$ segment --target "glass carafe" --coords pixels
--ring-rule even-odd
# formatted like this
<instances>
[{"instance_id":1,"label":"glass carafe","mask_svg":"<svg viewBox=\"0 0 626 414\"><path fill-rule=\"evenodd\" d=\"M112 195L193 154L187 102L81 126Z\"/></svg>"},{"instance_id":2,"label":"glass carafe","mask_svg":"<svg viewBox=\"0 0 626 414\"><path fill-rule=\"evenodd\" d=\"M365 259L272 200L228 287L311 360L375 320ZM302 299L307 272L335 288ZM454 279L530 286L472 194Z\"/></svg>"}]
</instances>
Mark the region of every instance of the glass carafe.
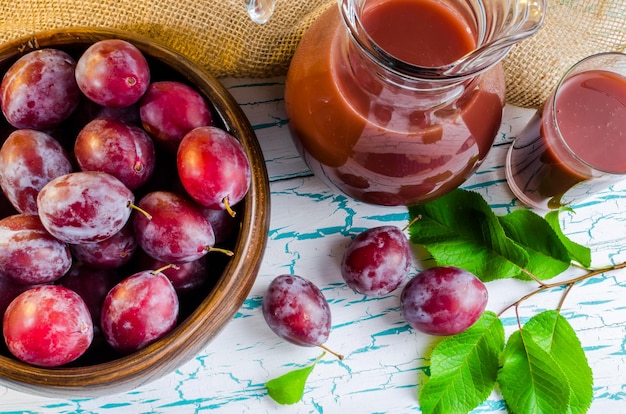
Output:
<instances>
[{"instance_id":1,"label":"glass carafe","mask_svg":"<svg viewBox=\"0 0 626 414\"><path fill-rule=\"evenodd\" d=\"M500 126L505 97L505 82L500 61L515 43L536 32L542 23L545 5L542 0L340 0L337 7L332 7L318 18L305 34L295 53L288 72L285 99L289 125L296 147L314 174L333 187L358 200L379 205L412 205L434 199L461 185L478 167L489 151Z\"/></svg>"}]
</instances>

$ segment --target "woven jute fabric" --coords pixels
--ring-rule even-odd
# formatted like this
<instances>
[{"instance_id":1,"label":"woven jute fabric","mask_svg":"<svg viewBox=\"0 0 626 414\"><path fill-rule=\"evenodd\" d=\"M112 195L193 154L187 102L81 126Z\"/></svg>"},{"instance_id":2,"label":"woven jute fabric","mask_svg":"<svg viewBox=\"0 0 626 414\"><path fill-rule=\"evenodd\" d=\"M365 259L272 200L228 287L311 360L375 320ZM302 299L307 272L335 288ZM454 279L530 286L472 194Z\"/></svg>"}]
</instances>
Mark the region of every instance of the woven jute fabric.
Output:
<instances>
[{"instance_id":1,"label":"woven jute fabric","mask_svg":"<svg viewBox=\"0 0 626 414\"><path fill-rule=\"evenodd\" d=\"M335 4L337 0L277 0L275 12L269 22L261 25L254 23L248 18L243 0L1 0L0 5L0 43L40 31L77 26L93 26L122 29L154 39L180 52L206 68L217 77L266 77L285 74L294 51L303 33L324 10ZM537 34L515 46L503 62L507 81L507 99L510 104L526 107L540 107L568 67L583 57L602 51L624 51L626 47L626 0L548 0L547 14L544 25Z\"/></svg>"},{"instance_id":2,"label":"woven jute fabric","mask_svg":"<svg viewBox=\"0 0 626 414\"><path fill-rule=\"evenodd\" d=\"M278 75L286 73L292 55L303 33L317 16L329 5L332 0L277 0L274 14L268 22L261 25L252 22L247 14L244 0L0 0L0 42L44 30L80 26L93 26L126 30L151 38L175 49L206 68L216 77L261 77Z\"/></svg>"},{"instance_id":3,"label":"woven jute fabric","mask_svg":"<svg viewBox=\"0 0 626 414\"><path fill-rule=\"evenodd\" d=\"M547 0L547 8L544 24L536 34L515 46L504 60L504 66L507 84L507 98L508 102L525 107L541 107L565 72L580 59L599 52L613 51L626 52L626 0Z\"/></svg>"}]
</instances>

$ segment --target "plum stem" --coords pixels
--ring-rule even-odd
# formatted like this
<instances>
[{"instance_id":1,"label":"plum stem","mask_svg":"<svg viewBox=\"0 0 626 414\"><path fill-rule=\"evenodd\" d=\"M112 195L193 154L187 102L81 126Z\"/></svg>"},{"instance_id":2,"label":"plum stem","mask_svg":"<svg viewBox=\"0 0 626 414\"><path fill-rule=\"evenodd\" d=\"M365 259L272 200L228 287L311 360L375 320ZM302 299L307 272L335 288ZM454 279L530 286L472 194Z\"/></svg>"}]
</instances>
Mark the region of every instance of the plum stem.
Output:
<instances>
[{"instance_id":1,"label":"plum stem","mask_svg":"<svg viewBox=\"0 0 626 414\"><path fill-rule=\"evenodd\" d=\"M170 268L177 270L179 269L179 266L178 266L174 264L168 264L152 271L151 273L156 274L161 273L166 270Z\"/></svg>"},{"instance_id":2,"label":"plum stem","mask_svg":"<svg viewBox=\"0 0 626 414\"><path fill-rule=\"evenodd\" d=\"M139 160L137 160L134 165L134 171L138 173L142 172L144 168L143 167L143 163Z\"/></svg>"},{"instance_id":3,"label":"plum stem","mask_svg":"<svg viewBox=\"0 0 626 414\"><path fill-rule=\"evenodd\" d=\"M529 271L525 273L539 284L538 288L523 296L503 309L498 315L499 317L510 308L515 308L517 315L520 304L524 301L545 290L562 286L566 287L562 297L557 308L560 310L568 293L569 293L575 284L579 282L608 271L611 271L626 268L626 261L618 264L597 269L591 270L584 274L573 278L557 282L547 283L540 281L537 277L532 275ZM519 322L519 315L518 317L518 324Z\"/></svg>"},{"instance_id":4,"label":"plum stem","mask_svg":"<svg viewBox=\"0 0 626 414\"><path fill-rule=\"evenodd\" d=\"M331 354L335 356L340 360L344 360L344 356L333 351L327 347L323 344L319 344L318 347Z\"/></svg>"},{"instance_id":5,"label":"plum stem","mask_svg":"<svg viewBox=\"0 0 626 414\"><path fill-rule=\"evenodd\" d=\"M230 205L228 196L225 196L222 201L224 205L226 210L232 218L236 216L236 212L234 211Z\"/></svg>"},{"instance_id":6,"label":"plum stem","mask_svg":"<svg viewBox=\"0 0 626 414\"><path fill-rule=\"evenodd\" d=\"M205 249L206 251L211 252L219 252L227 255L228 256L233 256L234 254L234 252L230 250L226 249L208 246L206 246Z\"/></svg>"},{"instance_id":7,"label":"plum stem","mask_svg":"<svg viewBox=\"0 0 626 414\"><path fill-rule=\"evenodd\" d=\"M148 220L152 220L152 215L150 214L145 210L139 207L133 203L129 201L127 205L128 207L136 210L143 214Z\"/></svg>"},{"instance_id":8,"label":"plum stem","mask_svg":"<svg viewBox=\"0 0 626 414\"><path fill-rule=\"evenodd\" d=\"M423 215L419 214L411 220L403 229L403 231L407 231L414 223L422 218L422 216Z\"/></svg>"}]
</instances>

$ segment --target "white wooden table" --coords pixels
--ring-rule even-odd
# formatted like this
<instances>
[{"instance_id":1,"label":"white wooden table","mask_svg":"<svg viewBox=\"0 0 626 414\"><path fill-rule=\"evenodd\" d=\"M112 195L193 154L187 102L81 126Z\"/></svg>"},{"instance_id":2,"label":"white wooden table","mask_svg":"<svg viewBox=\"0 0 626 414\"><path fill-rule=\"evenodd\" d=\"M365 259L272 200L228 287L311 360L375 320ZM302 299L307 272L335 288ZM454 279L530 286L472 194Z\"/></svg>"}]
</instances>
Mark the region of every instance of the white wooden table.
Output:
<instances>
[{"instance_id":1,"label":"white wooden table","mask_svg":"<svg viewBox=\"0 0 626 414\"><path fill-rule=\"evenodd\" d=\"M334 193L311 174L298 155L290 139L282 98L284 78L222 80L247 114L256 131L264 153L271 182L271 225L267 250L256 283L236 317L198 356L167 376L133 391L94 399L49 399L0 388L0 412L85 413L192 413L209 411L219 413L400 413L420 412L416 394L428 365L427 354L436 339L411 330L400 315L399 301L400 289L385 298L368 299L353 292L342 281L339 270L342 253L351 237L366 228L382 224L406 225L408 215L406 207L386 208L363 204ZM593 278L577 286L568 296L562 311L579 335L594 373L594 399L589 413L616 414L626 412L626 271L613 271ZM328 355L318 364L309 378L303 400L294 406L280 406L268 397L264 385L266 381L295 368L309 364L322 353L319 349L297 347L278 338L265 324L260 308L262 295L272 279L282 273L294 273L309 278L319 286L329 301L333 317L333 329L327 345L347 357L340 361ZM577 214L564 218L565 231L574 239L592 248L594 265L626 261L626 185L617 186L576 208ZM503 162L511 141L527 122L534 111L507 106L501 130L487 159L480 169L463 187L481 192L498 215L522 206L513 199L504 178ZM490 282L488 309L497 312L535 287L531 282L509 281ZM542 310L556 308L560 292L543 292L521 306L522 317L530 317ZM499 394L494 393L475 413L504 413L506 409ZM503 318L508 335L515 329L515 315L511 310ZM420 268L417 262L413 274Z\"/></svg>"}]
</instances>

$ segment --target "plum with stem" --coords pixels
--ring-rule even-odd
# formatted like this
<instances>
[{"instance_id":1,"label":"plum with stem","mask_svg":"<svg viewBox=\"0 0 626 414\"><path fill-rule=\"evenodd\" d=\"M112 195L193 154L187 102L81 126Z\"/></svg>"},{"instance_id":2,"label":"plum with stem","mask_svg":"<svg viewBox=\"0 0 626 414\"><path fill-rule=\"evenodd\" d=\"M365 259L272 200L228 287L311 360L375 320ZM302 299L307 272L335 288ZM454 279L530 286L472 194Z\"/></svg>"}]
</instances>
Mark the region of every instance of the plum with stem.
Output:
<instances>
[{"instance_id":1,"label":"plum with stem","mask_svg":"<svg viewBox=\"0 0 626 414\"><path fill-rule=\"evenodd\" d=\"M330 350L324 345L328 339L331 328L331 312L327 301L318 287L309 280L297 275L281 275L272 280L263 299L262 310L265 320L272 331L285 340L297 345L309 347L318 346L342 360L342 356Z\"/></svg>"}]
</instances>

